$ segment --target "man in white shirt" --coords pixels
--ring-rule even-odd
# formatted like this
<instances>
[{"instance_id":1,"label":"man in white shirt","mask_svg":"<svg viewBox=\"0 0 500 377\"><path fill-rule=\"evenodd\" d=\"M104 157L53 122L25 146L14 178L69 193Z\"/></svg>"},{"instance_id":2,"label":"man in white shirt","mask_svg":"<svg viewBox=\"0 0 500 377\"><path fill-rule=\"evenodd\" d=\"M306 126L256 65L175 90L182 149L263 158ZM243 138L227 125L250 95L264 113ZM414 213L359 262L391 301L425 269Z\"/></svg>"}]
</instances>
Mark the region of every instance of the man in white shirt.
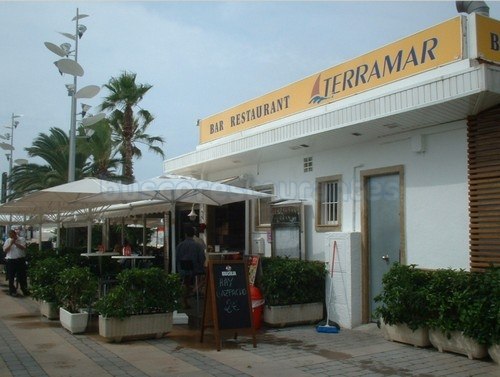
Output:
<instances>
[{"instance_id":1,"label":"man in white shirt","mask_svg":"<svg viewBox=\"0 0 500 377\"><path fill-rule=\"evenodd\" d=\"M15 230L11 229L9 232L9 238L4 242L3 249L6 254L5 256L7 271L7 276L9 283L9 294L15 298L17 295L17 289L15 283L16 276L24 296L30 295L27 286L27 277L26 254L26 243L23 237L18 236Z\"/></svg>"}]
</instances>

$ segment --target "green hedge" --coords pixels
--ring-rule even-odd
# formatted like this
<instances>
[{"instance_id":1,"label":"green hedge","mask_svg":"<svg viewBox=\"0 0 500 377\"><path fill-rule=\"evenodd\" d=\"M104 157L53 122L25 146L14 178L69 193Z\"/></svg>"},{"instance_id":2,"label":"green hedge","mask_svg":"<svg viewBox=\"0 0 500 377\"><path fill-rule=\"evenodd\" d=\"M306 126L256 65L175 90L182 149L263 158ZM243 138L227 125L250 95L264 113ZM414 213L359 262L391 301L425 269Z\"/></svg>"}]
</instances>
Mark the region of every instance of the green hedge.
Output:
<instances>
[{"instance_id":1,"label":"green hedge","mask_svg":"<svg viewBox=\"0 0 500 377\"><path fill-rule=\"evenodd\" d=\"M121 272L117 275L118 284L110 290L110 292L96 303L96 308L99 313L105 317L113 317L124 318L132 315L170 312L179 309L179 302L181 294L181 282L178 274L170 274L159 268L154 267L147 269L128 269Z\"/></svg>"},{"instance_id":2,"label":"green hedge","mask_svg":"<svg viewBox=\"0 0 500 377\"><path fill-rule=\"evenodd\" d=\"M414 265L408 266L394 264L389 271L383 278L383 292L374 299L381 304L374 313L378 317L382 317L386 323L391 324L403 323L414 329L423 326L439 330L447 334L453 331L461 331L466 335L485 345L500 344L500 267L489 268L484 272L468 272L463 270L441 269L430 271L418 270Z\"/></svg>"},{"instance_id":3,"label":"green hedge","mask_svg":"<svg viewBox=\"0 0 500 377\"><path fill-rule=\"evenodd\" d=\"M325 296L325 279L327 273L324 262L314 261L307 261L276 257L262 259L262 277L261 281L262 289L266 305L270 306L281 305L287 305L318 302L324 302Z\"/></svg>"}]
</instances>

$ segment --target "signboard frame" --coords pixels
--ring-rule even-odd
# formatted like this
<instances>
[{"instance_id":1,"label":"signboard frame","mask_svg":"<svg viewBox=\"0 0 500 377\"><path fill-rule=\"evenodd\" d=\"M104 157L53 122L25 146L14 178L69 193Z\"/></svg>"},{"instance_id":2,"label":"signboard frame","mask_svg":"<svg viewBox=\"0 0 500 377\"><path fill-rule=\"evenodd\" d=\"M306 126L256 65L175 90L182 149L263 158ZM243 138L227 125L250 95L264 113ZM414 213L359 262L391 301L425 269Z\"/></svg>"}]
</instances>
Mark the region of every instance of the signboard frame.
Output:
<instances>
[{"instance_id":1,"label":"signboard frame","mask_svg":"<svg viewBox=\"0 0 500 377\"><path fill-rule=\"evenodd\" d=\"M205 295L205 302L201 329L200 342L203 342L205 329L209 327L213 327L217 351L221 351L221 332L234 332L234 337L236 340L238 332L251 330L253 342L253 346L256 347L255 327L253 322L252 307L250 292L248 269L247 263L243 260L209 260L207 270L207 281ZM236 316L232 316L231 321L221 322L222 316L228 316L241 309L245 310ZM234 325L233 320L239 321L239 325ZM244 306L237 306L242 303Z\"/></svg>"}]
</instances>

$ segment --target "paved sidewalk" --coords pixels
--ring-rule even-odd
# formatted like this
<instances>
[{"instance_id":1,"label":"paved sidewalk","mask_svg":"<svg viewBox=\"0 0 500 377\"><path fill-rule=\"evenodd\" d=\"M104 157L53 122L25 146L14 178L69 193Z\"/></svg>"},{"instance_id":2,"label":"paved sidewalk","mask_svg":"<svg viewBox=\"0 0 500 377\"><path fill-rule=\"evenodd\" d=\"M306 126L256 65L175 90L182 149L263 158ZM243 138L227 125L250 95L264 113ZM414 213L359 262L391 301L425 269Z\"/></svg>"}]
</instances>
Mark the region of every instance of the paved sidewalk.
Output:
<instances>
[{"instance_id":1,"label":"paved sidewalk","mask_svg":"<svg viewBox=\"0 0 500 377\"><path fill-rule=\"evenodd\" d=\"M500 376L500 367L489 360L470 360L465 356L438 352L432 348L424 349L386 341L374 325L363 326L355 330L342 330L337 334L318 333L313 326L303 326L281 329L266 329L258 332L256 349L252 344L251 337L241 336L236 340L224 339L221 352L217 352L211 331L206 331L204 344L199 342L199 330L190 330L187 325L174 325L173 331L161 339L129 341L118 344L105 342L95 331L82 335L72 335L61 327L58 321L50 321L40 316L37 305L31 298L12 298L0 289L0 377L21 376L90 376L94 377L107 376L282 376L290 377L313 376L414 376L422 377L443 376Z\"/></svg>"}]
</instances>

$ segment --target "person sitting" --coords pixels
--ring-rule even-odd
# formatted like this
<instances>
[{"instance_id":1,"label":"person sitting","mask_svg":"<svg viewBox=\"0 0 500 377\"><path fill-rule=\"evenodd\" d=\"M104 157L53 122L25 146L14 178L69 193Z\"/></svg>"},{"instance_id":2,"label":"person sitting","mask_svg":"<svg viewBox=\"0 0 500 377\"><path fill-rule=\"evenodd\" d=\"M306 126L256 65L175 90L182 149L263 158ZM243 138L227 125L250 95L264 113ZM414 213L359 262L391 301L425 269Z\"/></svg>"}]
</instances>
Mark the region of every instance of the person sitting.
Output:
<instances>
[{"instance_id":1,"label":"person sitting","mask_svg":"<svg viewBox=\"0 0 500 377\"><path fill-rule=\"evenodd\" d=\"M130 243L129 244L128 240L124 240L124 244L122 250L122 255L125 256L131 256L132 252L132 249Z\"/></svg>"},{"instance_id":2,"label":"person sitting","mask_svg":"<svg viewBox=\"0 0 500 377\"><path fill-rule=\"evenodd\" d=\"M196 276L205 274L205 255L203 247L194 240L194 229L188 226L185 230L185 240L178 244L176 250L176 266L177 270L180 274L184 287L183 298L184 308L190 308L187 299L191 295Z\"/></svg>"}]
</instances>

